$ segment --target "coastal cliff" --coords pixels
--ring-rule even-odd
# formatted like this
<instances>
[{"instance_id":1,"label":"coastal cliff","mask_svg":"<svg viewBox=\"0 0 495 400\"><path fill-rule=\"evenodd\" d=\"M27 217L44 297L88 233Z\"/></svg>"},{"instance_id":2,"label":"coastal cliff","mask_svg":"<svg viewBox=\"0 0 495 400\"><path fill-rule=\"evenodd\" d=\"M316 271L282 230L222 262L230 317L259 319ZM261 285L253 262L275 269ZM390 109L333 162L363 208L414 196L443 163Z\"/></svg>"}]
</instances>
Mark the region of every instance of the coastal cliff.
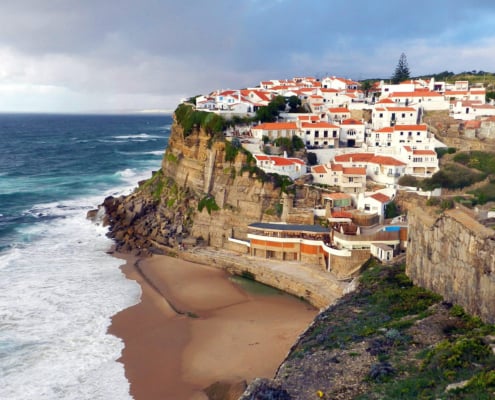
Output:
<instances>
[{"instance_id":1,"label":"coastal cliff","mask_svg":"<svg viewBox=\"0 0 495 400\"><path fill-rule=\"evenodd\" d=\"M282 399L306 399L321 398L344 399L358 398L383 399L431 397L453 398L462 391L477 394L487 389L494 391L495 376L489 375L490 368L495 367L495 330L468 316L458 307L441 301L439 296L413 285L404 272L404 265L382 266L370 261L366 265L357 291L345 295L333 305L323 311L294 345L272 380L255 380L241 399L253 399L261 393ZM138 188L128 196L105 198L105 222L111 226L110 234L115 240L117 249L144 255L156 253L175 253L196 262L201 261L242 272L232 260L220 259L220 254L196 253L190 249L196 247L231 250L241 253L246 248L229 241L229 236L243 241L246 237L249 223L281 221L286 217L279 206L286 197L278 181L263 176L253 165L249 154L197 127L188 132L175 120L161 167L149 180L140 183ZM411 213L408 262L415 263L408 271L414 281L427 288L429 277L418 266L428 266L423 257L428 257L428 245L436 243L435 258L439 258L445 243L440 241L439 231L433 229L425 233L437 220L427 220L417 211ZM492 246L467 235L461 242L474 258L465 261L465 271L469 270L467 263L476 263L474 255L480 250L492 264L481 266L479 282L485 281L493 271ZM307 298L320 306L334 302L343 295L345 288L333 285L327 292L334 292L333 297L320 298L318 290L311 290ZM439 219L436 226L447 224L449 246L455 247L456 238L465 235L464 229L448 225L454 222ZM268 277L286 290L297 286L297 291L307 292L307 288L281 275L272 274ZM294 188L293 194L299 205L306 198L314 199L312 193ZM461 379L465 380L463 389L449 389L449 385L458 383ZM459 287L463 277L455 282L444 287ZM262 276L254 268L248 271L258 279ZM248 255L237 259L252 263ZM416 202L410 201L410 210L417 208ZM457 357L454 365L450 365L451 355Z\"/></svg>"},{"instance_id":2,"label":"coastal cliff","mask_svg":"<svg viewBox=\"0 0 495 400\"><path fill-rule=\"evenodd\" d=\"M140 182L139 186L131 195L124 197L108 197L103 204L106 210L106 221L111 227L111 236L115 239L117 249L134 250L142 254L174 250L180 245L202 243L209 246L237 250L236 245L228 240L229 236L244 240L247 236L247 225L253 222L264 222L281 221L277 212L283 192L274 181L260 179L259 171L250 164L249 154L234 148L225 140L217 140L202 128L195 128L186 135L182 126L175 121L172 127L169 143L163 158L161 169L153 174L152 178L144 182Z\"/></svg>"}]
</instances>

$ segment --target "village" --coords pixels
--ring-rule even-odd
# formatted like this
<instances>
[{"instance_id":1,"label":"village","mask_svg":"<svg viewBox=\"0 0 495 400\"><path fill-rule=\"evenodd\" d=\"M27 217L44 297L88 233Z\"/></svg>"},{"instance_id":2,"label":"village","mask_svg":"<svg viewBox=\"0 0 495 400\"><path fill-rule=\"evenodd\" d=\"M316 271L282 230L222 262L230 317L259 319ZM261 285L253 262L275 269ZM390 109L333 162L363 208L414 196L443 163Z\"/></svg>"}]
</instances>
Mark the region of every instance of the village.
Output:
<instances>
[{"instance_id":1,"label":"village","mask_svg":"<svg viewBox=\"0 0 495 400\"><path fill-rule=\"evenodd\" d=\"M275 122L260 122L229 127L226 139L239 142L254 155L257 166L267 173L274 173L288 177L295 182L321 190L321 202L309 210L298 210L291 196L283 196L282 223L258 222L249 225L247 238L229 238L252 256L280 260L314 263L342 278L351 277L363 262L371 255L384 262L391 262L404 254L407 248L407 216L398 212L394 202L398 190L412 191L425 197L438 196L442 190L424 192L418 188L401 186L398 179L406 175L427 179L439 170L439 159L435 149L447 147L435 137L422 117L430 111L444 111L454 118L464 121L466 128L480 127L484 120L490 124L495 117L495 105L486 104L486 89L480 86L470 87L468 80L451 83L417 79L390 85L381 80L363 91L359 82L334 76L321 79L303 78L262 81L258 87L234 90L220 90L195 98L196 110L218 113L227 119L255 116L258 109L268 105L277 95L289 100L285 108L279 112ZM280 144L280 139L302 143L304 158L287 152ZM288 104L296 100L297 113ZM325 222L315 225L315 219Z\"/></svg>"}]
</instances>

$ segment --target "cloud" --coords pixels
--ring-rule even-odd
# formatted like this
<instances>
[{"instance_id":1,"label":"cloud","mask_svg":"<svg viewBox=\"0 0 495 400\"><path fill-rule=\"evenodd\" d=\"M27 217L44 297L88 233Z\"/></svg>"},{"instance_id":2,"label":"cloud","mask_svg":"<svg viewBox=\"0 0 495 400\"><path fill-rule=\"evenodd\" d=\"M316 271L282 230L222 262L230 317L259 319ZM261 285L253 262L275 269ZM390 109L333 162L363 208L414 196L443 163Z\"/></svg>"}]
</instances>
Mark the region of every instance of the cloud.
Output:
<instances>
[{"instance_id":1,"label":"cloud","mask_svg":"<svg viewBox=\"0 0 495 400\"><path fill-rule=\"evenodd\" d=\"M59 107L56 111L103 108L174 108L180 98L217 89L253 86L263 79L329 74L361 79L372 77L390 77L401 53L406 52L412 74L424 74L448 70L456 72L473 69L490 70L495 63L493 27L495 5L494 1L421 0L411 3L403 0L372 2L365 0L345 2L282 0L246 0L233 4L231 0L212 0L208 2L160 0L109 0L105 1L52 0L46 3L35 0L4 0L0 7L0 110L7 110L24 105L23 111ZM15 89L16 84L27 99L22 103Z\"/></svg>"}]
</instances>

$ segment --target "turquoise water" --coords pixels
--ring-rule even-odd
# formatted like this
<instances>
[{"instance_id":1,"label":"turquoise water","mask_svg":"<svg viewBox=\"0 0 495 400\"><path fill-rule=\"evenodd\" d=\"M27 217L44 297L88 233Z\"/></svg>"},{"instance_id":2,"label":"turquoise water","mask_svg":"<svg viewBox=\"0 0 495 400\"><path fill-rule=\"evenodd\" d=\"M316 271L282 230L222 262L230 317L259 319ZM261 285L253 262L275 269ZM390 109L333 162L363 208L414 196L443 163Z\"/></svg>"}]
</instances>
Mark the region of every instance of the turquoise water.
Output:
<instances>
[{"instance_id":1,"label":"turquoise water","mask_svg":"<svg viewBox=\"0 0 495 400\"><path fill-rule=\"evenodd\" d=\"M107 229L86 220L86 212L102 203L105 196L129 193L139 180L150 178L152 170L158 169L170 134L171 116L108 116L0 114L0 399L78 399L130 399L129 388L122 365L116 362L123 347L121 340L107 333L111 315L139 301L140 289L136 282L125 279L119 268L120 262L106 253L112 243L106 236Z\"/></svg>"},{"instance_id":2,"label":"turquoise water","mask_svg":"<svg viewBox=\"0 0 495 400\"><path fill-rule=\"evenodd\" d=\"M393 232L400 231L401 226L385 226L383 230L387 232Z\"/></svg>"}]
</instances>

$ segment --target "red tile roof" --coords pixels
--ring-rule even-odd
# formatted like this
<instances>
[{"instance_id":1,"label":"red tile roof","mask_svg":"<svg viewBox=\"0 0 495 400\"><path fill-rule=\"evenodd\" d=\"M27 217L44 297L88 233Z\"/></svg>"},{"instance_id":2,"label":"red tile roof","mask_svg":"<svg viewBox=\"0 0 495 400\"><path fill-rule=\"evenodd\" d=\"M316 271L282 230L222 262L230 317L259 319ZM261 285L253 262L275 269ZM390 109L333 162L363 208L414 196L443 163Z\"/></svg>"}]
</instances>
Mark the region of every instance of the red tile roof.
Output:
<instances>
[{"instance_id":1,"label":"red tile roof","mask_svg":"<svg viewBox=\"0 0 495 400\"><path fill-rule=\"evenodd\" d=\"M335 156L334 161L337 162L367 162L374 157L374 153L351 153L347 154L343 154Z\"/></svg>"},{"instance_id":2,"label":"red tile roof","mask_svg":"<svg viewBox=\"0 0 495 400\"><path fill-rule=\"evenodd\" d=\"M326 128L339 129L339 126L326 122L321 121L321 122L310 123L306 122L302 122L302 124L301 124L303 128Z\"/></svg>"},{"instance_id":3,"label":"red tile roof","mask_svg":"<svg viewBox=\"0 0 495 400\"><path fill-rule=\"evenodd\" d=\"M343 121L342 121L341 125L365 125L362 122L355 119L349 118L351 119L347 119Z\"/></svg>"},{"instance_id":4,"label":"red tile roof","mask_svg":"<svg viewBox=\"0 0 495 400\"><path fill-rule=\"evenodd\" d=\"M470 120L472 121L467 121L465 124L465 128L468 129L476 129L481 127L481 121L479 120Z\"/></svg>"},{"instance_id":5,"label":"red tile roof","mask_svg":"<svg viewBox=\"0 0 495 400\"><path fill-rule=\"evenodd\" d=\"M392 157L386 156L374 156L368 161L371 163L383 165L392 166L402 166L406 165L406 164Z\"/></svg>"},{"instance_id":6,"label":"red tile roof","mask_svg":"<svg viewBox=\"0 0 495 400\"><path fill-rule=\"evenodd\" d=\"M394 130L394 128L392 127L385 127L375 131L375 133L392 133Z\"/></svg>"},{"instance_id":7,"label":"red tile roof","mask_svg":"<svg viewBox=\"0 0 495 400\"><path fill-rule=\"evenodd\" d=\"M311 168L313 173L323 174L327 172L327 168L323 165L316 165L318 166L314 166Z\"/></svg>"},{"instance_id":8,"label":"red tile roof","mask_svg":"<svg viewBox=\"0 0 495 400\"><path fill-rule=\"evenodd\" d=\"M350 113L350 112L347 108L341 107L338 107L334 108L328 108L329 112L334 113Z\"/></svg>"},{"instance_id":9,"label":"red tile roof","mask_svg":"<svg viewBox=\"0 0 495 400\"><path fill-rule=\"evenodd\" d=\"M436 155L436 152L433 150L413 150L413 154L416 155Z\"/></svg>"},{"instance_id":10,"label":"red tile roof","mask_svg":"<svg viewBox=\"0 0 495 400\"><path fill-rule=\"evenodd\" d=\"M343 168L343 173L347 175L366 175L366 168L362 167L349 167L347 168Z\"/></svg>"},{"instance_id":11,"label":"red tile roof","mask_svg":"<svg viewBox=\"0 0 495 400\"><path fill-rule=\"evenodd\" d=\"M342 211L332 211L331 213L331 217L336 218L352 218L352 214L348 212Z\"/></svg>"},{"instance_id":12,"label":"red tile roof","mask_svg":"<svg viewBox=\"0 0 495 400\"><path fill-rule=\"evenodd\" d=\"M370 197L382 203L386 203L390 201L391 199L387 196L381 193L376 193L370 196Z\"/></svg>"},{"instance_id":13,"label":"red tile roof","mask_svg":"<svg viewBox=\"0 0 495 400\"><path fill-rule=\"evenodd\" d=\"M390 97L441 97L442 95L436 92L432 92L427 90L417 90L413 92L395 92L390 94Z\"/></svg>"},{"instance_id":14,"label":"red tile roof","mask_svg":"<svg viewBox=\"0 0 495 400\"><path fill-rule=\"evenodd\" d=\"M323 194L322 196L323 198L327 198L335 200L340 199L353 199L351 198L353 197L348 194L340 192L333 192L335 193L331 193Z\"/></svg>"},{"instance_id":15,"label":"red tile roof","mask_svg":"<svg viewBox=\"0 0 495 400\"><path fill-rule=\"evenodd\" d=\"M275 122L273 123L263 123L253 127L253 129L272 130L293 130L297 129L297 124L294 122Z\"/></svg>"},{"instance_id":16,"label":"red tile roof","mask_svg":"<svg viewBox=\"0 0 495 400\"><path fill-rule=\"evenodd\" d=\"M397 131L427 131L427 125L425 124L421 124L419 125L395 125L394 130Z\"/></svg>"}]
</instances>

